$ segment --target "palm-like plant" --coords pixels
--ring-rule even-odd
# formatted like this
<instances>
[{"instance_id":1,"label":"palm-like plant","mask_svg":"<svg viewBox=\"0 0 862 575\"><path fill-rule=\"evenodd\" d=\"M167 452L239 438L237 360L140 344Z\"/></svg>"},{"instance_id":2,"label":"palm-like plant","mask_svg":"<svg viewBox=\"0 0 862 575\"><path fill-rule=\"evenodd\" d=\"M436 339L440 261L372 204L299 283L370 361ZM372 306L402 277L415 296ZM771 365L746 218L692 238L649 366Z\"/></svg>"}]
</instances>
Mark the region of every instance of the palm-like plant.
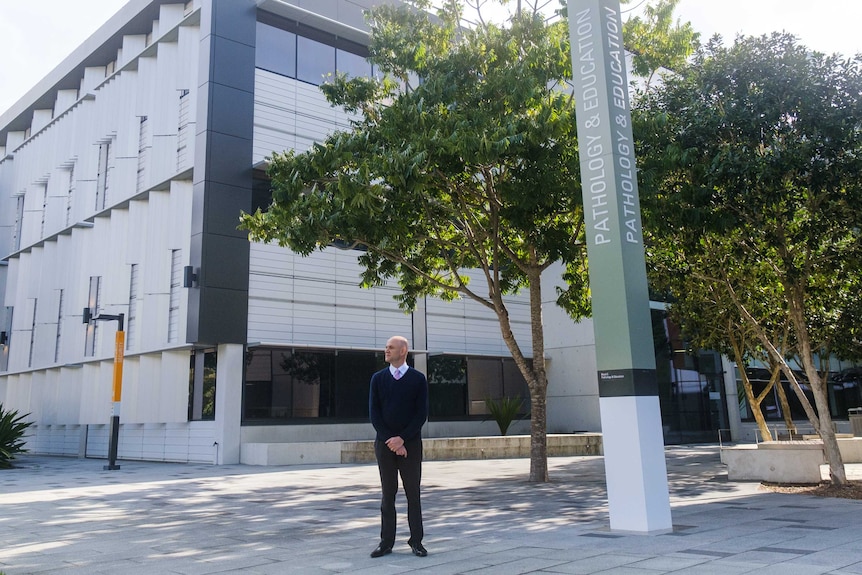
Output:
<instances>
[{"instance_id":1,"label":"palm-like plant","mask_svg":"<svg viewBox=\"0 0 862 575\"><path fill-rule=\"evenodd\" d=\"M523 402L522 398L503 397L499 401L495 401L489 398L485 399L485 404L491 417L496 421L500 430L502 436L505 436L510 425L514 421L519 418Z\"/></svg>"},{"instance_id":2,"label":"palm-like plant","mask_svg":"<svg viewBox=\"0 0 862 575\"><path fill-rule=\"evenodd\" d=\"M23 439L27 429L32 425L32 422L25 422L24 419L29 414L19 415L17 410L5 411L1 403L0 406L0 468L12 468L12 461L18 453L22 453L28 451L24 448L25 442Z\"/></svg>"}]
</instances>

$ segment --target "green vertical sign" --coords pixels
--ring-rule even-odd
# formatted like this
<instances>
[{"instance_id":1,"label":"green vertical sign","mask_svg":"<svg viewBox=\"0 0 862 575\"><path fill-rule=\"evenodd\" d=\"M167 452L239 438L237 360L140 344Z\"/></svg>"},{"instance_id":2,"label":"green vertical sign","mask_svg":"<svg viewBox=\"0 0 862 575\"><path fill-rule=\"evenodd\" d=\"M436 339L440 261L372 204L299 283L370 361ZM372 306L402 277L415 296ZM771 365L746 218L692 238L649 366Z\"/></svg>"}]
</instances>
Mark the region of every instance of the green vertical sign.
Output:
<instances>
[{"instance_id":1,"label":"green vertical sign","mask_svg":"<svg viewBox=\"0 0 862 575\"><path fill-rule=\"evenodd\" d=\"M657 395L654 352L635 161L621 16L618 0L571 0L568 8L584 211L587 230L588 254L600 397Z\"/></svg>"}]
</instances>

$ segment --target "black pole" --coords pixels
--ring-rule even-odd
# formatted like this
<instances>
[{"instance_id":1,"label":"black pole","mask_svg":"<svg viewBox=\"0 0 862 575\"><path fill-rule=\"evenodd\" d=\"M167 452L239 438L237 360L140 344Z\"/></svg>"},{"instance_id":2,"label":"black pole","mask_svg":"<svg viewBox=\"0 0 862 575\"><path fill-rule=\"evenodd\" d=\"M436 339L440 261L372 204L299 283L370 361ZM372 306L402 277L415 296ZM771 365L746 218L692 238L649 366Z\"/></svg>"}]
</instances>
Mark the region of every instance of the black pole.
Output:
<instances>
[{"instance_id":1,"label":"black pole","mask_svg":"<svg viewBox=\"0 0 862 575\"><path fill-rule=\"evenodd\" d=\"M103 466L103 470L117 470L121 468L116 463L118 450L120 419L120 407L122 380L122 373L125 337L124 330L124 314L115 315L102 314L91 319L96 320L118 321L118 329L116 333L113 386L112 411L110 422L110 428L108 452L108 465Z\"/></svg>"},{"instance_id":2,"label":"black pole","mask_svg":"<svg viewBox=\"0 0 862 575\"><path fill-rule=\"evenodd\" d=\"M108 465L103 466L104 470L119 470L121 466L116 464L118 448L119 428L119 415L111 415L110 426L110 433L108 459Z\"/></svg>"}]
</instances>

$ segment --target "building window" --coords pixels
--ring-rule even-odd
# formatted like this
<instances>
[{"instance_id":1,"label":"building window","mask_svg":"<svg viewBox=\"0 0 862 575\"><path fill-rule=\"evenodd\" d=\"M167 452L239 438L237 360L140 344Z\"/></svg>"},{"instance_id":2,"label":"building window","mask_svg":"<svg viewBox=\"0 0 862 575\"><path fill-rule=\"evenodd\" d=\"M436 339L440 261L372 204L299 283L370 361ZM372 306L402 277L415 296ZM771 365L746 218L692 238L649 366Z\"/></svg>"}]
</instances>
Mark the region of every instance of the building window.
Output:
<instances>
[{"instance_id":1,"label":"building window","mask_svg":"<svg viewBox=\"0 0 862 575\"><path fill-rule=\"evenodd\" d=\"M64 309L64 290L60 288L58 295L57 329L56 332L55 348L54 353L54 362L59 364L61 352L63 319Z\"/></svg>"},{"instance_id":2,"label":"building window","mask_svg":"<svg viewBox=\"0 0 862 575\"><path fill-rule=\"evenodd\" d=\"M13 236L12 240L13 250L16 251L21 248L21 238L23 227L25 196L22 194L17 196L16 216L15 225L13 229Z\"/></svg>"},{"instance_id":3,"label":"building window","mask_svg":"<svg viewBox=\"0 0 862 575\"><path fill-rule=\"evenodd\" d=\"M188 417L189 421L214 420L215 412L217 361L217 352L214 348L207 350L193 350L190 355L189 398L189 408Z\"/></svg>"},{"instance_id":4,"label":"building window","mask_svg":"<svg viewBox=\"0 0 862 575\"><path fill-rule=\"evenodd\" d=\"M719 430L728 428L721 359L717 353L705 350L692 351L689 343L684 340L678 326L671 321L664 310L651 310L651 314L656 363L656 375L665 442L671 444L693 442L714 441Z\"/></svg>"},{"instance_id":5,"label":"building window","mask_svg":"<svg viewBox=\"0 0 862 575\"><path fill-rule=\"evenodd\" d=\"M168 343L175 343L178 341L179 329L179 318L180 296L181 281L183 272L181 260L181 250L171 250L171 267L170 284L169 307L168 330Z\"/></svg>"},{"instance_id":6,"label":"building window","mask_svg":"<svg viewBox=\"0 0 862 575\"><path fill-rule=\"evenodd\" d=\"M32 367L33 363L36 337L35 331L37 318L37 308L38 300L34 297L32 300L32 314L30 330L30 344L28 360L28 367Z\"/></svg>"},{"instance_id":7,"label":"building window","mask_svg":"<svg viewBox=\"0 0 862 575\"><path fill-rule=\"evenodd\" d=\"M833 418L844 419L848 417L848 409L862 407L862 368L851 368L845 370L828 373L826 378L828 390L830 413ZM785 415L776 386L781 386L789 408L791 420L808 420L803 406L784 373L779 375L779 381L773 386L761 403L760 408L767 421L782 422ZM770 370L760 367L747 367L746 372L755 397L761 395L769 385L771 377ZM740 412L743 421L755 421L752 409L745 394L741 377L737 373L737 384ZM801 383L803 391L811 406L815 405L813 393L804 372L794 370L797 380Z\"/></svg>"},{"instance_id":8,"label":"building window","mask_svg":"<svg viewBox=\"0 0 862 575\"><path fill-rule=\"evenodd\" d=\"M139 126L138 162L137 171L137 181L136 190L139 192L146 188L147 181L147 175L150 159L151 146L149 144L149 124L147 116L141 116Z\"/></svg>"},{"instance_id":9,"label":"building window","mask_svg":"<svg viewBox=\"0 0 862 575\"><path fill-rule=\"evenodd\" d=\"M443 418L463 416L467 414L467 399L468 395L467 380L467 359L463 356L455 356L433 355L428 358L429 408L429 415Z\"/></svg>"},{"instance_id":10,"label":"building window","mask_svg":"<svg viewBox=\"0 0 862 575\"><path fill-rule=\"evenodd\" d=\"M382 353L373 351L292 349L256 347L247 351L243 404L243 421L247 423L262 423L274 420L291 421L325 420L336 421L367 421L369 384L372 374L386 366ZM472 358L464 356L433 356L429 356L429 417L441 419L471 419L485 416L485 399L497 400L504 396L524 398L522 414L529 411L529 397L526 384L511 358ZM468 399L474 397L479 398L473 407ZM412 355L407 362L412 365Z\"/></svg>"},{"instance_id":11,"label":"building window","mask_svg":"<svg viewBox=\"0 0 862 575\"><path fill-rule=\"evenodd\" d=\"M314 420L367 421L369 384L371 375L385 365L381 352L255 348L248 351L246 357L246 374L244 390L244 420L249 422L272 420Z\"/></svg>"},{"instance_id":12,"label":"building window","mask_svg":"<svg viewBox=\"0 0 862 575\"><path fill-rule=\"evenodd\" d=\"M11 342L13 334L12 330L13 320L14 306L6 306L6 323L4 327L6 336L5 338L4 345L0 346L0 371L8 371L8 366L9 354L11 346Z\"/></svg>"},{"instance_id":13,"label":"building window","mask_svg":"<svg viewBox=\"0 0 862 575\"><path fill-rule=\"evenodd\" d=\"M87 306L94 317L99 314L101 295L101 276L91 276L89 282L89 289L88 302ZM84 355L88 357L94 356L97 345L98 325L98 321L90 321L87 325L87 331L85 341L85 350Z\"/></svg>"},{"instance_id":14,"label":"building window","mask_svg":"<svg viewBox=\"0 0 862 575\"><path fill-rule=\"evenodd\" d=\"M372 73L372 68L371 64L364 56L342 49L336 49L336 72L343 73L350 77L371 77Z\"/></svg>"},{"instance_id":15,"label":"building window","mask_svg":"<svg viewBox=\"0 0 862 575\"><path fill-rule=\"evenodd\" d=\"M99 145L96 196L96 202L95 209L98 211L104 209L107 204L107 198L110 187L110 165L112 160L111 155L111 142L104 142Z\"/></svg>"},{"instance_id":16,"label":"building window","mask_svg":"<svg viewBox=\"0 0 862 575\"><path fill-rule=\"evenodd\" d=\"M72 217L73 201L75 189L75 185L74 164L68 171L67 199L66 200L66 210L65 225L68 226L72 224Z\"/></svg>"},{"instance_id":17,"label":"building window","mask_svg":"<svg viewBox=\"0 0 862 575\"><path fill-rule=\"evenodd\" d=\"M296 34L263 23L258 21L257 28L255 62L256 67L284 76L296 78Z\"/></svg>"},{"instance_id":18,"label":"building window","mask_svg":"<svg viewBox=\"0 0 862 575\"><path fill-rule=\"evenodd\" d=\"M257 23L255 62L256 67L310 84L319 85L331 78L335 71L343 72L352 77L369 77L372 73L372 66L367 60L368 51L366 47L318 30L287 20L262 14L264 20Z\"/></svg>"},{"instance_id":19,"label":"building window","mask_svg":"<svg viewBox=\"0 0 862 575\"><path fill-rule=\"evenodd\" d=\"M130 264L130 284L128 310L128 315L126 329L126 349L131 350L136 348L137 325L137 303L139 288L139 283L138 264Z\"/></svg>"},{"instance_id":20,"label":"building window","mask_svg":"<svg viewBox=\"0 0 862 575\"><path fill-rule=\"evenodd\" d=\"M506 397L523 399L522 412L524 414L529 406L529 392L525 381L512 360L505 360L501 358L479 358L467 357L467 368L468 394L469 400L468 415L488 415L486 401L498 401Z\"/></svg>"},{"instance_id":21,"label":"building window","mask_svg":"<svg viewBox=\"0 0 862 575\"><path fill-rule=\"evenodd\" d=\"M44 185L40 185L42 198L41 222L40 227L40 239L45 237L45 229L47 217L48 206L48 202L47 185L43 184Z\"/></svg>"},{"instance_id":22,"label":"building window","mask_svg":"<svg viewBox=\"0 0 862 575\"><path fill-rule=\"evenodd\" d=\"M179 93L180 102L179 106L178 123L177 152L177 172L181 171L191 164L191 159L189 155L189 149L190 141L194 136L193 129L194 123L191 119L191 98L189 97L190 91L187 89L181 89Z\"/></svg>"},{"instance_id":23,"label":"building window","mask_svg":"<svg viewBox=\"0 0 862 575\"><path fill-rule=\"evenodd\" d=\"M319 85L325 82L328 76L332 75L335 70L335 48L322 43L310 38L299 36L297 40L297 71L296 76L297 80L315 85Z\"/></svg>"}]
</instances>

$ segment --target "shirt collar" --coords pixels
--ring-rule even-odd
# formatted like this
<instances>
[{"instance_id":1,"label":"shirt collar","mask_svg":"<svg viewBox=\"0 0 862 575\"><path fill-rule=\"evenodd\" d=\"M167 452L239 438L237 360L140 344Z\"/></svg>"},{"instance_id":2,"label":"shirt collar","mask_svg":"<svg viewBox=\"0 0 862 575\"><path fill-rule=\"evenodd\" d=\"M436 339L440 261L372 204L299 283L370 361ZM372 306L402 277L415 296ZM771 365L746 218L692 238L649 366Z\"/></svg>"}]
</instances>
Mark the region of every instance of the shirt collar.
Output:
<instances>
[{"instance_id":1,"label":"shirt collar","mask_svg":"<svg viewBox=\"0 0 862 575\"><path fill-rule=\"evenodd\" d=\"M396 372L401 372L399 373L403 376L406 372L408 368L408 367L407 363L403 364L398 368L394 368L394 367L390 365L389 368L390 373L394 376Z\"/></svg>"}]
</instances>

